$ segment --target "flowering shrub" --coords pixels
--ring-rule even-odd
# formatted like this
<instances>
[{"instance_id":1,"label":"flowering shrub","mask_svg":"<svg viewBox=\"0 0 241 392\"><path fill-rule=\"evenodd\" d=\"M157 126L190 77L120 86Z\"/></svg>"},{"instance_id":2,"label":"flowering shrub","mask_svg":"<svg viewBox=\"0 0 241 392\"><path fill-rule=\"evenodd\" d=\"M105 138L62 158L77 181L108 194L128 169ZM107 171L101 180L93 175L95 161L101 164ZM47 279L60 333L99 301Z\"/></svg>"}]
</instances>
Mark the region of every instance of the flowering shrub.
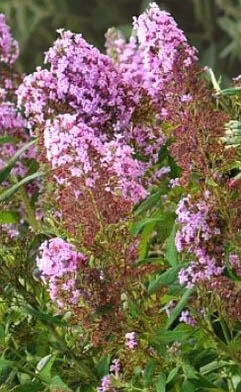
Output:
<instances>
[{"instance_id":1,"label":"flowering shrub","mask_svg":"<svg viewBox=\"0 0 241 392\"><path fill-rule=\"evenodd\" d=\"M190 47L184 34L169 14L152 3L142 15L134 19L133 32L128 42L113 28L106 35L106 56L87 43L80 34L59 30L59 38L45 55L46 68L39 68L31 75L19 75L13 68L18 51L4 18L0 17L0 133L0 181L1 273L0 342L3 352L0 363L2 391L127 391L239 391L241 387L240 358L241 293L240 230L240 78L235 78L233 87L222 91L212 71L198 67L196 50Z\"/></svg>"}]
</instances>

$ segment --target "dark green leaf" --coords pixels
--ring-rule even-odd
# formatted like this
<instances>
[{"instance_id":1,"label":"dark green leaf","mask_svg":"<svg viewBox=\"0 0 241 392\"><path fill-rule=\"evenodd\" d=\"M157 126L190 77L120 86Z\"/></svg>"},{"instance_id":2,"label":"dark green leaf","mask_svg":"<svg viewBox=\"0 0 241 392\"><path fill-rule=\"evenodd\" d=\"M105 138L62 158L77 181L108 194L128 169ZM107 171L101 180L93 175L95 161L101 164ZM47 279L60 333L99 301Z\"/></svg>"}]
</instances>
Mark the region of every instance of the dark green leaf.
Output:
<instances>
[{"instance_id":1,"label":"dark green leaf","mask_svg":"<svg viewBox=\"0 0 241 392\"><path fill-rule=\"evenodd\" d=\"M156 224L164 220L160 217L158 218L146 218L140 221L134 225L131 229L131 233L136 236L136 235L140 234L140 233L146 225L152 225L152 228L154 228Z\"/></svg>"},{"instance_id":2,"label":"dark green leaf","mask_svg":"<svg viewBox=\"0 0 241 392\"><path fill-rule=\"evenodd\" d=\"M143 376L145 384L145 385L149 385L149 384L152 380L157 364L156 360L152 359L147 365L144 371L144 375Z\"/></svg>"},{"instance_id":3,"label":"dark green leaf","mask_svg":"<svg viewBox=\"0 0 241 392\"><path fill-rule=\"evenodd\" d=\"M182 386L181 388L181 392L195 392L195 387L189 380L185 380L187 381L184 381Z\"/></svg>"},{"instance_id":4,"label":"dark green leaf","mask_svg":"<svg viewBox=\"0 0 241 392\"><path fill-rule=\"evenodd\" d=\"M41 382L37 381L31 381L33 382L29 382L15 388L13 389L17 392L36 392L40 391L44 389L44 385Z\"/></svg>"},{"instance_id":5,"label":"dark green leaf","mask_svg":"<svg viewBox=\"0 0 241 392\"><path fill-rule=\"evenodd\" d=\"M179 266L174 267L170 268L162 274L157 276L153 279L150 282L148 288L148 294L151 295L155 293L161 286L166 285L166 286L172 284L177 279L178 273L181 267Z\"/></svg>"},{"instance_id":6,"label":"dark green leaf","mask_svg":"<svg viewBox=\"0 0 241 392\"><path fill-rule=\"evenodd\" d=\"M173 267L178 265L178 254L175 243L176 231L176 225L174 224L170 235L167 241L166 247L166 251L165 256L167 260Z\"/></svg>"},{"instance_id":7,"label":"dark green leaf","mask_svg":"<svg viewBox=\"0 0 241 392\"><path fill-rule=\"evenodd\" d=\"M39 310L36 310L30 307L25 307L25 310L31 315L37 319L50 323L52 323L58 325L65 325L65 323L61 320L61 316L53 316L49 314L43 312Z\"/></svg>"},{"instance_id":8,"label":"dark green leaf","mask_svg":"<svg viewBox=\"0 0 241 392\"><path fill-rule=\"evenodd\" d=\"M150 195L150 196L137 207L135 211L135 215L138 215L153 207L154 206L158 205L161 201L161 196L163 192L161 191L159 191L155 193Z\"/></svg>"},{"instance_id":9,"label":"dark green leaf","mask_svg":"<svg viewBox=\"0 0 241 392\"><path fill-rule=\"evenodd\" d=\"M186 305L190 297L194 291L194 288L188 288L184 293L182 297L174 309L171 313L171 314L167 321L166 326L167 330L169 328L179 315L183 309Z\"/></svg>"},{"instance_id":10,"label":"dark green leaf","mask_svg":"<svg viewBox=\"0 0 241 392\"><path fill-rule=\"evenodd\" d=\"M164 242L170 235L175 221L176 215L175 213L169 211L162 213L163 220L162 224L161 224L157 227L158 233L158 238L161 244L164 243Z\"/></svg>"},{"instance_id":11,"label":"dark green leaf","mask_svg":"<svg viewBox=\"0 0 241 392\"><path fill-rule=\"evenodd\" d=\"M109 371L109 369L111 357L108 353L108 355L105 355L99 362L96 369L99 379L103 378Z\"/></svg>"}]
</instances>

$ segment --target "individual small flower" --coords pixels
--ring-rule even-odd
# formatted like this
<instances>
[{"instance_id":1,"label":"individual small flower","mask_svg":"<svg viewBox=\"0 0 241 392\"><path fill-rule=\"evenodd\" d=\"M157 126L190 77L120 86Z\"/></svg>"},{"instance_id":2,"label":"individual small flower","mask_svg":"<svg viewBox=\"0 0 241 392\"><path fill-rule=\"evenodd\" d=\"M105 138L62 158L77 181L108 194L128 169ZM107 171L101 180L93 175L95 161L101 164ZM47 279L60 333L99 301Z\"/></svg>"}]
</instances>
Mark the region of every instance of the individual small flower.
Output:
<instances>
[{"instance_id":1,"label":"individual small flower","mask_svg":"<svg viewBox=\"0 0 241 392\"><path fill-rule=\"evenodd\" d=\"M128 347L128 348L133 350L137 345L138 344L137 341L136 333L134 332L128 332L130 333L126 333L125 337L126 341L125 342L125 346Z\"/></svg>"},{"instance_id":2,"label":"individual small flower","mask_svg":"<svg viewBox=\"0 0 241 392\"><path fill-rule=\"evenodd\" d=\"M180 186L180 178L176 178L174 179L170 179L169 184L172 189L178 186Z\"/></svg>"},{"instance_id":3,"label":"individual small flower","mask_svg":"<svg viewBox=\"0 0 241 392\"><path fill-rule=\"evenodd\" d=\"M180 322L185 322L183 323L193 326L197 324L196 320L194 320L190 314L190 313L187 309L186 311L182 311L181 315L179 319Z\"/></svg>"},{"instance_id":4,"label":"individual small flower","mask_svg":"<svg viewBox=\"0 0 241 392\"><path fill-rule=\"evenodd\" d=\"M114 359L112 362L111 366L110 367L110 372L113 372L116 377L118 377L120 372L120 360L118 359Z\"/></svg>"},{"instance_id":5,"label":"individual small flower","mask_svg":"<svg viewBox=\"0 0 241 392\"><path fill-rule=\"evenodd\" d=\"M181 102L186 103L187 103L191 102L193 98L192 97L190 94L185 94L181 96Z\"/></svg>"}]
</instances>

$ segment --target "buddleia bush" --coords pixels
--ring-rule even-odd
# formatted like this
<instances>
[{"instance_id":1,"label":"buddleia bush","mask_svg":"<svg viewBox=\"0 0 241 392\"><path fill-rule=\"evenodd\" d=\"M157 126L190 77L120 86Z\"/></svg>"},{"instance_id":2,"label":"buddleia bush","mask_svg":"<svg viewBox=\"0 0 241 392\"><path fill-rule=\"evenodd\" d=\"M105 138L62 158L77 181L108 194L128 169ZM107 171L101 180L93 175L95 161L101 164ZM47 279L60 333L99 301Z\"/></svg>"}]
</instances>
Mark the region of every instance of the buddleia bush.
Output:
<instances>
[{"instance_id":1,"label":"buddleia bush","mask_svg":"<svg viewBox=\"0 0 241 392\"><path fill-rule=\"evenodd\" d=\"M170 14L152 2L141 15L134 18L131 36L127 39L120 31L110 28L106 34L106 55L88 43L81 34L62 29L58 30L58 38L45 54L44 65L28 75L23 75L14 68L19 46L13 38L4 16L0 15L0 147L0 228L1 232L0 259L0 347L0 391L90 391L109 392L120 391L239 391L241 385L240 368L241 275L240 252L240 76L235 78L230 88L223 89L211 68L198 66L198 54Z\"/></svg>"}]
</instances>

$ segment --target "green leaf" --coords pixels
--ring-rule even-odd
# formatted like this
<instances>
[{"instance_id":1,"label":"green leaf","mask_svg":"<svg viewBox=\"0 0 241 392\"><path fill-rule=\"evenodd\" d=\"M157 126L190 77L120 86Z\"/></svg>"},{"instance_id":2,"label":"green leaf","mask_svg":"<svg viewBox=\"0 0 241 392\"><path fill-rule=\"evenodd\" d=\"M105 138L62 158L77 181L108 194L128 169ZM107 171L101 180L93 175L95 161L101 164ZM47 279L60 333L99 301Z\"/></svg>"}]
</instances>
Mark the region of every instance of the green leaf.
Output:
<instances>
[{"instance_id":1,"label":"green leaf","mask_svg":"<svg viewBox=\"0 0 241 392\"><path fill-rule=\"evenodd\" d=\"M24 309L32 316L39 320L58 325L62 325L63 326L67 324L60 319L63 317L59 316L53 316L49 314L43 312L39 310L38 311L28 306L27 305Z\"/></svg>"},{"instance_id":2,"label":"green leaf","mask_svg":"<svg viewBox=\"0 0 241 392\"><path fill-rule=\"evenodd\" d=\"M109 371L109 369L111 357L108 353L108 355L106 355L98 362L96 370L98 375L99 379L103 378Z\"/></svg>"},{"instance_id":3,"label":"green leaf","mask_svg":"<svg viewBox=\"0 0 241 392\"><path fill-rule=\"evenodd\" d=\"M138 249L139 249L139 260L143 260L147 254L148 250L149 242L151 235L156 225L156 222L152 223L150 223L145 226L141 234L141 238Z\"/></svg>"},{"instance_id":4,"label":"green leaf","mask_svg":"<svg viewBox=\"0 0 241 392\"><path fill-rule=\"evenodd\" d=\"M158 205L161 201L161 196L163 193L162 191L158 191L158 192L152 194L136 208L135 213L136 216L139 215L149 209L153 207L154 206Z\"/></svg>"},{"instance_id":5,"label":"green leaf","mask_svg":"<svg viewBox=\"0 0 241 392\"><path fill-rule=\"evenodd\" d=\"M41 359L38 363L36 367L36 371L38 372L39 376L44 382L49 383L51 382L51 369L56 359L56 354L50 354Z\"/></svg>"},{"instance_id":6,"label":"green leaf","mask_svg":"<svg viewBox=\"0 0 241 392\"><path fill-rule=\"evenodd\" d=\"M17 212L13 211L1 211L0 214L0 224L15 224L19 222L19 214Z\"/></svg>"},{"instance_id":7,"label":"green leaf","mask_svg":"<svg viewBox=\"0 0 241 392\"><path fill-rule=\"evenodd\" d=\"M50 386L50 391L53 392L72 392L72 388L71 390L62 380L59 376L54 376L51 381Z\"/></svg>"},{"instance_id":8,"label":"green leaf","mask_svg":"<svg viewBox=\"0 0 241 392\"><path fill-rule=\"evenodd\" d=\"M156 224L164 220L162 219L164 218L160 217L158 218L146 218L140 221L133 225L133 227L131 229L131 233L135 236L139 234L141 234L140 233L146 225L152 225L152 229L154 228Z\"/></svg>"},{"instance_id":9,"label":"green leaf","mask_svg":"<svg viewBox=\"0 0 241 392\"><path fill-rule=\"evenodd\" d=\"M174 342L177 341L177 342L185 340L190 334L190 331L188 335L184 333L181 331L174 331L176 330L170 331L166 330L162 328L159 328L156 334L157 341L161 344L162 344L166 345Z\"/></svg>"},{"instance_id":10,"label":"green leaf","mask_svg":"<svg viewBox=\"0 0 241 392\"><path fill-rule=\"evenodd\" d=\"M241 93L241 87L232 87L234 88L229 88L221 90L220 90L219 94L222 95L227 96L236 95L240 95Z\"/></svg>"},{"instance_id":11,"label":"green leaf","mask_svg":"<svg viewBox=\"0 0 241 392\"><path fill-rule=\"evenodd\" d=\"M7 360L3 358L0 358L0 370L6 367L7 367L13 368L15 366L15 362L10 360Z\"/></svg>"},{"instance_id":12,"label":"green leaf","mask_svg":"<svg viewBox=\"0 0 241 392\"><path fill-rule=\"evenodd\" d=\"M220 369L228 365L228 362L226 361L220 361L216 360L200 368L200 372L203 374L206 374L218 369Z\"/></svg>"},{"instance_id":13,"label":"green leaf","mask_svg":"<svg viewBox=\"0 0 241 392\"><path fill-rule=\"evenodd\" d=\"M3 201L7 199L13 195L14 193L18 191L18 190L21 186L26 184L39 177L43 176L43 174L42 172L38 172L24 178L20 181L9 188L5 191L0 194L0 201Z\"/></svg>"},{"instance_id":14,"label":"green leaf","mask_svg":"<svg viewBox=\"0 0 241 392\"><path fill-rule=\"evenodd\" d=\"M17 143L18 140L16 140L18 139L11 136L3 136L1 137L0 138L0 145L8 143L13 144Z\"/></svg>"},{"instance_id":15,"label":"green leaf","mask_svg":"<svg viewBox=\"0 0 241 392\"><path fill-rule=\"evenodd\" d=\"M174 224L170 235L167 241L166 247L166 251L165 256L167 260L173 267L178 265L178 254L175 243L176 231L176 225Z\"/></svg>"},{"instance_id":16,"label":"green leaf","mask_svg":"<svg viewBox=\"0 0 241 392\"><path fill-rule=\"evenodd\" d=\"M176 214L170 211L169 211L162 213L163 223L157 227L158 233L158 238L161 244L170 236L175 220L176 216Z\"/></svg>"},{"instance_id":17,"label":"green leaf","mask_svg":"<svg viewBox=\"0 0 241 392\"><path fill-rule=\"evenodd\" d=\"M32 145L36 142L36 139L25 144L21 149L17 151L13 157L9 160L7 166L6 166L1 170L0 171L0 183L1 183L6 180L10 173L12 169L15 165L17 161L24 152Z\"/></svg>"},{"instance_id":18,"label":"green leaf","mask_svg":"<svg viewBox=\"0 0 241 392\"><path fill-rule=\"evenodd\" d=\"M156 276L155 278L150 281L148 288L148 294L151 295L155 293L161 286L167 286L173 283L177 279L178 273L181 267L182 266L178 266L170 268L169 269L160 275Z\"/></svg>"},{"instance_id":19,"label":"green leaf","mask_svg":"<svg viewBox=\"0 0 241 392\"><path fill-rule=\"evenodd\" d=\"M187 381L184 381L181 388L181 392L195 392L195 387L189 380L185 380Z\"/></svg>"},{"instance_id":20,"label":"green leaf","mask_svg":"<svg viewBox=\"0 0 241 392\"><path fill-rule=\"evenodd\" d=\"M195 369L195 368L188 363L183 362L185 363L183 363L183 368L184 374L187 379L194 379L199 377L197 377L197 373Z\"/></svg>"},{"instance_id":21,"label":"green leaf","mask_svg":"<svg viewBox=\"0 0 241 392\"><path fill-rule=\"evenodd\" d=\"M190 297L194 291L194 288L188 288L184 293L182 297L174 309L171 313L171 314L167 321L166 325L166 329L168 329L176 319L179 315L183 309L186 305Z\"/></svg>"},{"instance_id":22,"label":"green leaf","mask_svg":"<svg viewBox=\"0 0 241 392\"><path fill-rule=\"evenodd\" d=\"M180 366L175 367L177 368L172 369L167 378L166 383L167 384L169 383L175 378L179 371L180 367Z\"/></svg>"},{"instance_id":23,"label":"green leaf","mask_svg":"<svg viewBox=\"0 0 241 392\"><path fill-rule=\"evenodd\" d=\"M161 373L158 378L156 385L156 392L166 392L166 378L164 374L162 373Z\"/></svg>"},{"instance_id":24,"label":"green leaf","mask_svg":"<svg viewBox=\"0 0 241 392\"><path fill-rule=\"evenodd\" d=\"M19 386L15 388L14 387L14 391L19 392L36 392L40 391L44 389L44 385L41 382L37 381L34 381L26 383L23 385Z\"/></svg>"},{"instance_id":25,"label":"green leaf","mask_svg":"<svg viewBox=\"0 0 241 392\"><path fill-rule=\"evenodd\" d=\"M147 365L144 371L144 375L143 376L145 384L146 385L150 385L148 384L152 381L153 377L157 364L156 360L152 359Z\"/></svg>"},{"instance_id":26,"label":"green leaf","mask_svg":"<svg viewBox=\"0 0 241 392\"><path fill-rule=\"evenodd\" d=\"M172 178L175 178L180 177L181 173L181 169L176 163L174 159L169 154L168 159L168 166L170 167L171 171L170 173Z\"/></svg>"}]
</instances>

